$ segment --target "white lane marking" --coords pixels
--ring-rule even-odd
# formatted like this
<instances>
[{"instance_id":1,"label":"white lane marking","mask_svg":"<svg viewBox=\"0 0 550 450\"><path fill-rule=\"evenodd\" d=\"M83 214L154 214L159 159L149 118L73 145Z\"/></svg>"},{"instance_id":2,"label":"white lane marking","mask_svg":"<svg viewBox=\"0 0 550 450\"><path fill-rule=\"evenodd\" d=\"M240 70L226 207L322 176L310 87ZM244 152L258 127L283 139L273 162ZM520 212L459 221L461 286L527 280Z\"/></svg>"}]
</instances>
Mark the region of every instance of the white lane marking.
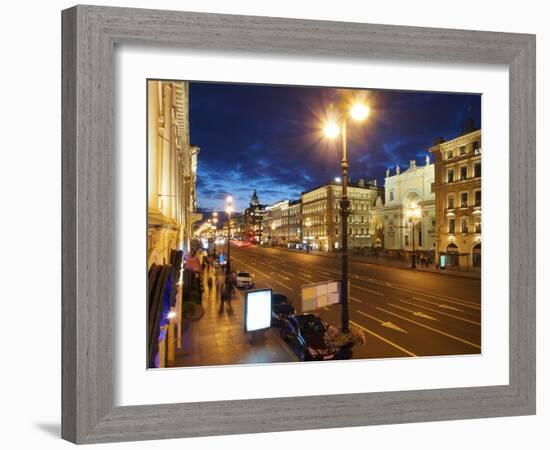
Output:
<instances>
[{"instance_id":1,"label":"white lane marking","mask_svg":"<svg viewBox=\"0 0 550 450\"><path fill-rule=\"evenodd\" d=\"M358 289L369 292L376 295L383 296L384 296L384 294L380 292L379 292L366 288L354 285L352 285L352 288Z\"/></svg>"},{"instance_id":2,"label":"white lane marking","mask_svg":"<svg viewBox=\"0 0 550 450\"><path fill-rule=\"evenodd\" d=\"M380 307L375 308L386 313L402 319L437 333L448 337L452 339L456 340L481 350L481 346L466 340L450 334L429 326L399 315L390 311L388 311Z\"/></svg>"},{"instance_id":3,"label":"white lane marking","mask_svg":"<svg viewBox=\"0 0 550 450\"><path fill-rule=\"evenodd\" d=\"M353 301L360 303L362 303L362 301L356 298L350 296L350 299Z\"/></svg>"},{"instance_id":4,"label":"white lane marking","mask_svg":"<svg viewBox=\"0 0 550 450\"><path fill-rule=\"evenodd\" d=\"M294 276L295 274L282 270L279 271L281 272L291 276Z\"/></svg>"},{"instance_id":5,"label":"white lane marking","mask_svg":"<svg viewBox=\"0 0 550 450\"><path fill-rule=\"evenodd\" d=\"M312 278L312 275L307 274L302 272L299 272L299 275L304 276L308 278Z\"/></svg>"},{"instance_id":6,"label":"white lane marking","mask_svg":"<svg viewBox=\"0 0 550 450\"><path fill-rule=\"evenodd\" d=\"M362 311L358 310L357 312L371 319L376 321L382 326L402 332L406 334L408 334L408 332L396 325L389 321L383 321L377 318Z\"/></svg>"},{"instance_id":7,"label":"white lane marking","mask_svg":"<svg viewBox=\"0 0 550 450\"><path fill-rule=\"evenodd\" d=\"M443 304L439 304L438 307L441 308L455 311L459 312L463 312L464 311L457 308L447 305Z\"/></svg>"},{"instance_id":8,"label":"white lane marking","mask_svg":"<svg viewBox=\"0 0 550 450\"><path fill-rule=\"evenodd\" d=\"M276 280L272 280L276 283L277 283L282 286L291 291L293 290L293 289L283 283L280 282Z\"/></svg>"},{"instance_id":9,"label":"white lane marking","mask_svg":"<svg viewBox=\"0 0 550 450\"><path fill-rule=\"evenodd\" d=\"M388 344L408 355L414 357L418 356L417 355L410 351L387 339L368 329L352 321L349 322L353 325L357 327Z\"/></svg>"},{"instance_id":10,"label":"white lane marking","mask_svg":"<svg viewBox=\"0 0 550 450\"><path fill-rule=\"evenodd\" d=\"M254 268L248 264L237 258L233 257L231 258L237 261L241 264L247 266L256 271L264 276L269 279L271 279L271 278L267 273L263 272L257 268Z\"/></svg>"},{"instance_id":11,"label":"white lane marking","mask_svg":"<svg viewBox=\"0 0 550 450\"><path fill-rule=\"evenodd\" d=\"M291 279L283 275L279 274L279 278L280 277L288 281L292 280Z\"/></svg>"},{"instance_id":12,"label":"white lane marking","mask_svg":"<svg viewBox=\"0 0 550 450\"><path fill-rule=\"evenodd\" d=\"M422 292L417 290L404 288L399 286L397 286L384 280L379 280L371 278L363 278L359 277L358 279L363 280L367 280L372 283L381 286L389 286L401 291L406 292L413 295L421 295L447 302L455 303L461 306L469 307L475 309L481 309L478 303L473 302L468 300L459 299L454 297L447 296L443 294L433 294Z\"/></svg>"},{"instance_id":13,"label":"white lane marking","mask_svg":"<svg viewBox=\"0 0 550 450\"><path fill-rule=\"evenodd\" d=\"M299 276L295 277L297 278L308 283L312 283L310 282L313 280L305 278Z\"/></svg>"},{"instance_id":14,"label":"white lane marking","mask_svg":"<svg viewBox=\"0 0 550 450\"><path fill-rule=\"evenodd\" d=\"M435 302L418 297L414 296L412 298L419 301L436 305L444 309L450 309L455 310L458 312L463 312L465 311L440 303L442 302ZM472 309L479 310L482 309L478 307L474 307L467 305L463 305L461 303L460 306Z\"/></svg>"},{"instance_id":15,"label":"white lane marking","mask_svg":"<svg viewBox=\"0 0 550 450\"><path fill-rule=\"evenodd\" d=\"M393 306L392 307L406 311L414 315L415 316L435 321L439 321L439 319L435 318L424 313L420 311L415 311L390 303L387 304L391 306Z\"/></svg>"},{"instance_id":16,"label":"white lane marking","mask_svg":"<svg viewBox=\"0 0 550 450\"><path fill-rule=\"evenodd\" d=\"M416 306L420 308L435 312L438 314L454 318L458 320L459 320L481 326L481 323L475 321L460 317L459 316L447 313L422 305L412 302L401 299L399 299L400 302ZM442 307L441 305L438 306Z\"/></svg>"}]
</instances>

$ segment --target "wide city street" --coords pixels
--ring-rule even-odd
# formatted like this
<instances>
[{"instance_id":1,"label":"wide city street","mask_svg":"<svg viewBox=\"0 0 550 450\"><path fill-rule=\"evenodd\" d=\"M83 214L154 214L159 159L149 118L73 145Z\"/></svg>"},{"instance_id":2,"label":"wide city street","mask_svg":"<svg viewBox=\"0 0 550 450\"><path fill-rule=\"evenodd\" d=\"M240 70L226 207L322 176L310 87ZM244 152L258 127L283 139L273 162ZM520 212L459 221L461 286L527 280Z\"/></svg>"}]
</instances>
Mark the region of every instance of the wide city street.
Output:
<instances>
[{"instance_id":1,"label":"wide city street","mask_svg":"<svg viewBox=\"0 0 550 450\"><path fill-rule=\"evenodd\" d=\"M363 330L367 335L367 345L354 348L353 359L471 354L481 354L481 317L480 280L440 273L429 273L350 260L351 289L349 302L350 325ZM340 278L340 259L333 256L312 255L307 253L267 247L231 248L232 270L246 270L254 275L255 288L268 288L285 295L292 301L298 313L300 309L301 285ZM316 311L328 324L339 325L341 305L333 305Z\"/></svg>"}]
</instances>

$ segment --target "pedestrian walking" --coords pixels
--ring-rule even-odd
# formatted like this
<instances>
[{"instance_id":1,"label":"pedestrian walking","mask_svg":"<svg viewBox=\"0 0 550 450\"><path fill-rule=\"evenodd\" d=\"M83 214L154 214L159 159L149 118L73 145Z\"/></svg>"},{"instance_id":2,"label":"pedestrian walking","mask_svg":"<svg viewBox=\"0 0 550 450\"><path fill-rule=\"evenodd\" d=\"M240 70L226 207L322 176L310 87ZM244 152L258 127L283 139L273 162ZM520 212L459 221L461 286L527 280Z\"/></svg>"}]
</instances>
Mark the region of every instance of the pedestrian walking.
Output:
<instances>
[{"instance_id":1,"label":"pedestrian walking","mask_svg":"<svg viewBox=\"0 0 550 450\"><path fill-rule=\"evenodd\" d=\"M212 299L212 295L213 281L212 277L209 275L208 274L208 279L207 281L209 293L209 299Z\"/></svg>"},{"instance_id":2,"label":"pedestrian walking","mask_svg":"<svg viewBox=\"0 0 550 450\"><path fill-rule=\"evenodd\" d=\"M221 282L220 291L220 301L219 314L221 314L224 312L225 302L227 297L226 292L225 286L225 282Z\"/></svg>"},{"instance_id":3,"label":"pedestrian walking","mask_svg":"<svg viewBox=\"0 0 550 450\"><path fill-rule=\"evenodd\" d=\"M221 277L216 271L215 276L216 295L216 297L219 301L221 298L222 282Z\"/></svg>"},{"instance_id":4,"label":"pedestrian walking","mask_svg":"<svg viewBox=\"0 0 550 450\"><path fill-rule=\"evenodd\" d=\"M224 285L225 297L225 301L227 302L228 306L228 311L232 313L232 309L231 302L234 291L234 287L231 279L230 276L226 276L225 279Z\"/></svg>"}]
</instances>

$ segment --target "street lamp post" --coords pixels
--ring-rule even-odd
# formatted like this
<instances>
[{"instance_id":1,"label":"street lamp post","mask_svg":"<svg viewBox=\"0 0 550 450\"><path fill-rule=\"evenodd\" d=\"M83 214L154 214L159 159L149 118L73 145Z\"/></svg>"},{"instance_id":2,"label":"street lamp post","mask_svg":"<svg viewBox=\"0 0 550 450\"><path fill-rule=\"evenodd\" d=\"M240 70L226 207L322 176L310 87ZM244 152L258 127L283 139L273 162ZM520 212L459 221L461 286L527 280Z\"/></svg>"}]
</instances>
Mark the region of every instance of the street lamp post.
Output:
<instances>
[{"instance_id":1,"label":"street lamp post","mask_svg":"<svg viewBox=\"0 0 550 450\"><path fill-rule=\"evenodd\" d=\"M408 217L411 225L412 243L412 258L411 268L416 268L416 264L415 241L415 221L421 217L421 209L417 204L413 202L410 206L409 210L407 212Z\"/></svg>"},{"instance_id":2,"label":"street lamp post","mask_svg":"<svg viewBox=\"0 0 550 450\"><path fill-rule=\"evenodd\" d=\"M212 218L214 234L214 242L213 249L214 259L216 256L216 247L217 229L218 213L214 211L212 214L213 217Z\"/></svg>"},{"instance_id":3,"label":"street lamp post","mask_svg":"<svg viewBox=\"0 0 550 450\"><path fill-rule=\"evenodd\" d=\"M348 267L348 220L350 203L347 196L348 180L348 171L349 165L347 159L347 122L346 115L343 115L340 127L334 122L327 123L325 127L325 135L330 138L336 138L341 131L342 137L342 152L341 165L342 195L340 203L340 211L342 227L341 237L342 241L342 302L341 325L343 333L349 333L348 283L349 278ZM362 103L355 103L349 112L353 119L359 122L367 118L369 111L369 107Z\"/></svg>"},{"instance_id":4,"label":"street lamp post","mask_svg":"<svg viewBox=\"0 0 550 450\"><path fill-rule=\"evenodd\" d=\"M233 200L231 196L226 197L226 208L228 228L227 241L227 253L226 270L226 274L230 276L230 221L231 213L233 209Z\"/></svg>"}]
</instances>

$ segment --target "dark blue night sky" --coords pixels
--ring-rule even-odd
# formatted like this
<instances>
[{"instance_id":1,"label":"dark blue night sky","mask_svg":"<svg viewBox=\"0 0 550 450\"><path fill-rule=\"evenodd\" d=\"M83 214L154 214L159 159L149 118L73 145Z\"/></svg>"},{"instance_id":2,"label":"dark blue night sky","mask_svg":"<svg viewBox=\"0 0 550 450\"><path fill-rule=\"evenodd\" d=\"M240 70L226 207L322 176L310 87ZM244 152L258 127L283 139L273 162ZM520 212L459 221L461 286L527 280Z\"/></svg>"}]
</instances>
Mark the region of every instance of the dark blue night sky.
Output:
<instances>
[{"instance_id":1,"label":"dark blue night sky","mask_svg":"<svg viewBox=\"0 0 550 450\"><path fill-rule=\"evenodd\" d=\"M329 107L358 96L364 97L370 108L369 120L358 125L350 122L348 126L348 156L351 180L376 178L381 186L388 166L393 172L396 163L406 170L411 159L416 159L419 165L423 165L427 150L438 136L451 139L463 133L467 119L472 118L477 128L481 126L481 99L480 95L423 93L371 90L344 90L324 88L202 83L192 82L190 86L190 121L191 143L200 147L198 162L198 208L203 209L224 210L226 196L231 193L235 200L236 211L241 211L247 206L253 190L256 189L261 203L268 204L284 199L298 199L301 192L335 178L340 172L340 138L333 143L322 136L323 121L336 110Z\"/></svg>"}]
</instances>

